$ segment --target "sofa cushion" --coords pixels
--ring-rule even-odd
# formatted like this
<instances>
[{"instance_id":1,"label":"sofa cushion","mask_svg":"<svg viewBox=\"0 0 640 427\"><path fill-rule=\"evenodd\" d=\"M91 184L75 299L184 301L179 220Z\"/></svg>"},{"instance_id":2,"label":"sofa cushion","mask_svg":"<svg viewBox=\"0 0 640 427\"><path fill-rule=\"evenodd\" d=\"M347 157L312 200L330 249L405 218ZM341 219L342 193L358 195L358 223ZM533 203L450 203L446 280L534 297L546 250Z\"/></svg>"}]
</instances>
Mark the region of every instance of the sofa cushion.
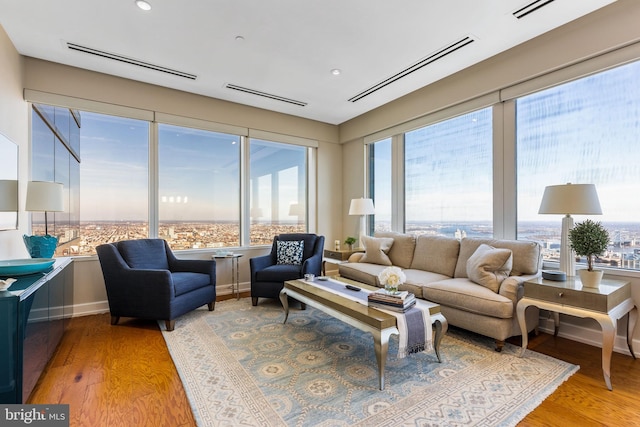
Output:
<instances>
[{"instance_id":1,"label":"sofa cushion","mask_svg":"<svg viewBox=\"0 0 640 427\"><path fill-rule=\"evenodd\" d=\"M440 304L444 306L453 307L461 310L497 318L510 319L514 316L514 303L509 299L469 280L464 278L455 278L429 283L423 287L423 298L430 301Z\"/></svg>"},{"instance_id":2,"label":"sofa cushion","mask_svg":"<svg viewBox=\"0 0 640 427\"><path fill-rule=\"evenodd\" d=\"M467 277L467 262L469 258L476 250L483 243L496 248L501 248L510 249L513 254L513 263L511 275L522 275L537 274L542 262L540 245L536 242L523 240L505 240L474 238L463 238L460 243L460 250L454 276L462 278Z\"/></svg>"},{"instance_id":3,"label":"sofa cushion","mask_svg":"<svg viewBox=\"0 0 640 427\"><path fill-rule=\"evenodd\" d=\"M512 268L512 252L508 249L496 248L482 243L467 262L467 275L470 280L491 290L497 293L503 280L509 276Z\"/></svg>"},{"instance_id":4,"label":"sofa cushion","mask_svg":"<svg viewBox=\"0 0 640 427\"><path fill-rule=\"evenodd\" d=\"M339 264L339 272L340 276L373 286L381 287L377 276L387 267L383 265L364 263L354 263L350 262L348 263Z\"/></svg>"},{"instance_id":5,"label":"sofa cushion","mask_svg":"<svg viewBox=\"0 0 640 427\"><path fill-rule=\"evenodd\" d=\"M393 238L378 238L366 236L362 236L362 240L364 245L365 253L359 262L390 266L392 263L387 254L394 243Z\"/></svg>"},{"instance_id":6,"label":"sofa cushion","mask_svg":"<svg viewBox=\"0 0 640 427\"><path fill-rule=\"evenodd\" d=\"M285 241L277 240L277 264L294 265L301 265L303 257L304 249L304 241L300 240L300 241L291 240Z\"/></svg>"},{"instance_id":7,"label":"sofa cushion","mask_svg":"<svg viewBox=\"0 0 640 427\"><path fill-rule=\"evenodd\" d=\"M460 247L460 243L457 239L449 237L429 235L419 235L416 240L415 251L410 268L432 272L447 276L451 278L454 274L458 257Z\"/></svg>"},{"instance_id":8,"label":"sofa cushion","mask_svg":"<svg viewBox=\"0 0 640 427\"><path fill-rule=\"evenodd\" d=\"M391 261L392 265L400 267L404 269L410 268L414 254L416 241L413 235L395 232L376 232L374 237L388 238L392 238L394 242L388 253L388 256Z\"/></svg>"},{"instance_id":9,"label":"sofa cushion","mask_svg":"<svg viewBox=\"0 0 640 427\"><path fill-rule=\"evenodd\" d=\"M399 289L408 291L414 294L418 298L423 298L423 288L426 284L447 279L451 277L449 276L433 272L416 269L407 269L402 271L404 272L406 277L406 281Z\"/></svg>"}]
</instances>

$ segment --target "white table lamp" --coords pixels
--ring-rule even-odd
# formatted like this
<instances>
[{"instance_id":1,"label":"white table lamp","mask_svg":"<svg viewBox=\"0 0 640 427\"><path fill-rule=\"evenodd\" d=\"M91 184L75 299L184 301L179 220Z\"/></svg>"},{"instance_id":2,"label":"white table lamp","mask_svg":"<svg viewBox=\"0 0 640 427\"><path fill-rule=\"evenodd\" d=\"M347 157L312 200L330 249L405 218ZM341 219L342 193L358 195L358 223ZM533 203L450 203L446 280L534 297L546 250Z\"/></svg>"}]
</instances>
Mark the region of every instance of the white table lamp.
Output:
<instances>
[{"instance_id":1,"label":"white table lamp","mask_svg":"<svg viewBox=\"0 0 640 427\"><path fill-rule=\"evenodd\" d=\"M574 223L571 214L595 215L602 215L602 211L594 184L574 184L568 183L564 185L547 186L545 189L538 214L560 214L564 215L562 222L561 244L560 251L560 270L565 272L567 276L575 276L575 255L569 243L569 232L573 227Z\"/></svg>"},{"instance_id":2,"label":"white table lamp","mask_svg":"<svg viewBox=\"0 0 640 427\"><path fill-rule=\"evenodd\" d=\"M366 229L365 216L375 214L375 210L373 200L369 198L361 198L357 199L352 199L350 204L349 215L356 215L360 216L360 226L359 245L360 249L364 247L362 237L366 235Z\"/></svg>"},{"instance_id":3,"label":"white table lamp","mask_svg":"<svg viewBox=\"0 0 640 427\"><path fill-rule=\"evenodd\" d=\"M29 181L27 188L26 206L25 211L40 212L45 212L45 236L30 236L24 235L23 239L32 258L51 258L53 255L57 246L58 237L48 235L48 229L47 212L59 212L64 210L64 188L61 183L40 181Z\"/></svg>"}]
</instances>

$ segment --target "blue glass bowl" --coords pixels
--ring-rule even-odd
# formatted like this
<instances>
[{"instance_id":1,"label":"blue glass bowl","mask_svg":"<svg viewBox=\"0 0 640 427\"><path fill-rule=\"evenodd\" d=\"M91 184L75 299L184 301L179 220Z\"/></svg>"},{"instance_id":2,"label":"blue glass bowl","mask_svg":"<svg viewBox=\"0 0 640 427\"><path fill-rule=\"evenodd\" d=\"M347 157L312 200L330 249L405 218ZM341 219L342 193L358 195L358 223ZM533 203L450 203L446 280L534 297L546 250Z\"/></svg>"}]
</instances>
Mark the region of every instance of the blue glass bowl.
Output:
<instances>
[{"instance_id":1,"label":"blue glass bowl","mask_svg":"<svg viewBox=\"0 0 640 427\"><path fill-rule=\"evenodd\" d=\"M51 267L55 261L55 259L40 258L32 258L28 259L22 259L4 260L0 261L0 277L6 277L26 275L45 271Z\"/></svg>"},{"instance_id":2,"label":"blue glass bowl","mask_svg":"<svg viewBox=\"0 0 640 427\"><path fill-rule=\"evenodd\" d=\"M47 234L48 235L39 236L35 235L31 236L23 235L23 239L26 247L29 253L32 258L52 258L57 247L58 238Z\"/></svg>"}]
</instances>

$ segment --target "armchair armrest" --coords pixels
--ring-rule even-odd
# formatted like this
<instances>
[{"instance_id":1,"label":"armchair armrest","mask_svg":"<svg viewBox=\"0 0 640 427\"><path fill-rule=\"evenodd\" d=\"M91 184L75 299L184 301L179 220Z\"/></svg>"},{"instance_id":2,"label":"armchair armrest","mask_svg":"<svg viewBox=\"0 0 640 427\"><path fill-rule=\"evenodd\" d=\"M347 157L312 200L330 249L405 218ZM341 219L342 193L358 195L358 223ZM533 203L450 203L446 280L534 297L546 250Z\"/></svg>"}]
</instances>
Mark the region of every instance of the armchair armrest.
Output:
<instances>
[{"instance_id":1,"label":"armchair armrest","mask_svg":"<svg viewBox=\"0 0 640 427\"><path fill-rule=\"evenodd\" d=\"M256 272L261 270L273 264L271 254L250 258L250 265L251 281L254 282L255 280L255 276Z\"/></svg>"},{"instance_id":2,"label":"armchair armrest","mask_svg":"<svg viewBox=\"0 0 640 427\"><path fill-rule=\"evenodd\" d=\"M322 271L322 254L315 254L304 261L302 265L302 274L313 273L311 274L320 275Z\"/></svg>"}]
</instances>

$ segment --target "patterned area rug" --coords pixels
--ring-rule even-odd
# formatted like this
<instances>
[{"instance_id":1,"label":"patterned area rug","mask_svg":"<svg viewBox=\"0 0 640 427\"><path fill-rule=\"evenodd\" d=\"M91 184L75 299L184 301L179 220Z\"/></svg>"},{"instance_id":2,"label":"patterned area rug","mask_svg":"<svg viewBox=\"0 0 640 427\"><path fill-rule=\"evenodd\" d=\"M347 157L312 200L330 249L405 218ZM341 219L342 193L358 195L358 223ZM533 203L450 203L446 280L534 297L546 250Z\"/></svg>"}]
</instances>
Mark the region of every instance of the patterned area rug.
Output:
<instances>
[{"instance_id":1,"label":"patterned area rug","mask_svg":"<svg viewBox=\"0 0 640 427\"><path fill-rule=\"evenodd\" d=\"M392 336L385 373L385 391L378 390L377 368L371 336L310 307L303 311L292 308L286 325L282 308L278 303L261 299L259 306L252 307L249 298L218 302L213 313L201 308L178 319L173 332L166 332L162 322L163 334L186 391L199 426L456 426L512 426L522 419L577 370L576 366L530 351L522 358L516 357L518 347L507 344L502 353L494 352L492 340L451 327L441 344L442 363L438 363L434 352L422 353L402 359L396 359L397 339Z\"/></svg>"}]
</instances>

